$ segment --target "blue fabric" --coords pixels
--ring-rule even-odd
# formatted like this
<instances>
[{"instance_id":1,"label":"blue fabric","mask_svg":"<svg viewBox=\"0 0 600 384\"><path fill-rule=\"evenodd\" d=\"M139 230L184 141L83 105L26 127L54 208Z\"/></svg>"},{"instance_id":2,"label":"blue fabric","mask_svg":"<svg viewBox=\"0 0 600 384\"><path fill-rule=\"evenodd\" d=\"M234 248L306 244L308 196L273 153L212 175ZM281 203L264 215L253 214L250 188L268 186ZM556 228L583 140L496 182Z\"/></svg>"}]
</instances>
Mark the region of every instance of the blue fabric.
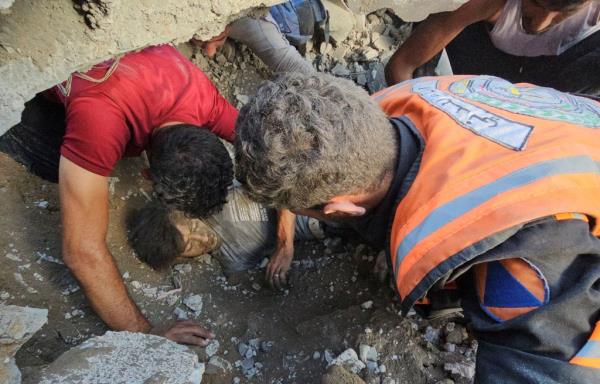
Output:
<instances>
[{"instance_id":1,"label":"blue fabric","mask_svg":"<svg viewBox=\"0 0 600 384\"><path fill-rule=\"evenodd\" d=\"M270 13L281 31L292 44L304 44L313 36L302 34L301 24L303 21L299 18L298 10L301 7L311 7L315 18L311 22L322 22L326 17L326 12L319 0L292 0L287 2L270 7Z\"/></svg>"},{"instance_id":2,"label":"blue fabric","mask_svg":"<svg viewBox=\"0 0 600 384\"><path fill-rule=\"evenodd\" d=\"M491 307L519 308L526 307L537 307L543 305L540 301L510 273L509 273L499 261L487 262L487 271L484 295L482 306Z\"/></svg>"},{"instance_id":3,"label":"blue fabric","mask_svg":"<svg viewBox=\"0 0 600 384\"><path fill-rule=\"evenodd\" d=\"M600 358L600 341L593 340L589 340L586 344L577 354L578 357L596 358Z\"/></svg>"},{"instance_id":4,"label":"blue fabric","mask_svg":"<svg viewBox=\"0 0 600 384\"><path fill-rule=\"evenodd\" d=\"M575 156L541 162L511 173L477 189L461 196L432 211L427 217L404 238L396 250L396 261L393 269L396 275L403 259L417 244L445 225L483 204L501 193L530 184L543 178L563 174L586 173L600 173L599 164L586 156Z\"/></svg>"}]
</instances>

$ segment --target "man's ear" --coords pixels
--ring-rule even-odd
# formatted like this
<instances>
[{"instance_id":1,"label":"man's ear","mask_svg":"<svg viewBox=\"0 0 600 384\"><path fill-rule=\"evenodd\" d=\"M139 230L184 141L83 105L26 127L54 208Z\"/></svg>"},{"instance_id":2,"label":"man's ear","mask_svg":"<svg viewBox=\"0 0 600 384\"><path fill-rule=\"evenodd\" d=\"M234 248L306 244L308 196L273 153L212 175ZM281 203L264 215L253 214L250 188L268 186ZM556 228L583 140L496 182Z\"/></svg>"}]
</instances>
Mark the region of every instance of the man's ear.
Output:
<instances>
[{"instance_id":1,"label":"man's ear","mask_svg":"<svg viewBox=\"0 0 600 384\"><path fill-rule=\"evenodd\" d=\"M342 213L351 216L363 216L366 212L366 208L358 206L352 202L348 201L340 201L338 202L332 202L328 204L323 208L323 212L327 215L337 213Z\"/></svg>"}]
</instances>

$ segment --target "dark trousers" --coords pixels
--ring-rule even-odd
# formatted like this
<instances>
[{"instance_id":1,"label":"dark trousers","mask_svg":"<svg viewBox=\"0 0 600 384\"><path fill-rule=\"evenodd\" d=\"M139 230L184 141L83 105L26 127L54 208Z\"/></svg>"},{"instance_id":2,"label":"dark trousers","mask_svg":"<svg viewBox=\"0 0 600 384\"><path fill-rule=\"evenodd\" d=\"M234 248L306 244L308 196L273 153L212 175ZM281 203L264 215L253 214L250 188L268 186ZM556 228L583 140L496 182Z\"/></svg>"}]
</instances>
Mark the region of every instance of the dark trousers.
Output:
<instances>
[{"instance_id":1,"label":"dark trousers","mask_svg":"<svg viewBox=\"0 0 600 384\"><path fill-rule=\"evenodd\" d=\"M60 149L65 131L65 110L62 104L56 103L48 100L40 94L33 99L26 103L21 122L10 129L0 139L0 150L28 168L30 172L48 181L58 182L58 168L60 156Z\"/></svg>"},{"instance_id":2,"label":"dark trousers","mask_svg":"<svg viewBox=\"0 0 600 384\"><path fill-rule=\"evenodd\" d=\"M489 36L487 23L481 22L469 26L450 43L446 48L454 74L480 74L498 76L514 83L525 82L553 88L561 91L598 97L600 93L600 31L593 34L557 56L548 56L532 57L514 56L499 50L493 45Z\"/></svg>"},{"instance_id":3,"label":"dark trousers","mask_svg":"<svg viewBox=\"0 0 600 384\"><path fill-rule=\"evenodd\" d=\"M476 383L492 383L515 384L528 383L563 384L572 383L585 384L600 383L600 370L568 363L587 342L597 321L600 321L600 240L590 233L588 223L578 220L557 221L549 218L525 226L505 242L480 256L476 262L506 259L521 258L535 266L545 278L549 289L549 301L536 309L503 322L494 319L483 310L474 287L473 271L459 280L464 312L479 343L477 356Z\"/></svg>"}]
</instances>

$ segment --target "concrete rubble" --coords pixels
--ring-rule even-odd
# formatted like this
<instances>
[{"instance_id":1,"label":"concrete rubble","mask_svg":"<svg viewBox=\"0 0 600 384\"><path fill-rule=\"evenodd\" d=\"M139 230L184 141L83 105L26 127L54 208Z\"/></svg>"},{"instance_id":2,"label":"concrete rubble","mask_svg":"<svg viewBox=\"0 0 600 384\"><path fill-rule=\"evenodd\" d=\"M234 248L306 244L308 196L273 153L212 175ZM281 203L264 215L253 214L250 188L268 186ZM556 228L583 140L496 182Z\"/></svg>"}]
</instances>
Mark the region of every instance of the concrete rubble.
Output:
<instances>
[{"instance_id":1,"label":"concrete rubble","mask_svg":"<svg viewBox=\"0 0 600 384\"><path fill-rule=\"evenodd\" d=\"M21 383L21 373L17 367L14 357L17 352L47 321L48 310L0 304L0 383L9 384L17 384Z\"/></svg>"},{"instance_id":2,"label":"concrete rubble","mask_svg":"<svg viewBox=\"0 0 600 384\"><path fill-rule=\"evenodd\" d=\"M197 354L186 347L159 336L137 333L108 331L105 335L87 340L80 345L66 352L41 372L34 382L41 384L78 383L98 384L105 383L141 384L146 383L197 384L201 382L205 367L203 363L199 363Z\"/></svg>"},{"instance_id":3,"label":"concrete rubble","mask_svg":"<svg viewBox=\"0 0 600 384\"><path fill-rule=\"evenodd\" d=\"M0 98L0 136L19 121L25 102L31 99L35 94L67 79L72 72L85 70L92 65L118 55L155 44L184 42L191 38L206 39L218 35L231 21L252 12L254 8L274 5L280 0L242 0L216 1L189 0L184 2L173 0L146 0L143 8L138 7L136 2L121 0L58 0L50 2L41 2L34 0L0 0L0 23L3 27L0 36L0 89L4 90ZM420 21L430 13L454 9L467 0L392 0L348 1L349 9L341 0L329 0L325 4L332 17L331 27L333 40L342 41L352 27L346 22L355 18L345 17L349 10L358 15L357 20L366 20L361 16L377 10L389 8L405 21ZM329 52L339 58L345 55L344 48L334 48L326 44L321 53ZM392 43L393 36L374 40L376 47L386 47ZM365 49L365 58L374 58L372 49ZM225 62L229 58L221 53L220 61Z\"/></svg>"}]
</instances>

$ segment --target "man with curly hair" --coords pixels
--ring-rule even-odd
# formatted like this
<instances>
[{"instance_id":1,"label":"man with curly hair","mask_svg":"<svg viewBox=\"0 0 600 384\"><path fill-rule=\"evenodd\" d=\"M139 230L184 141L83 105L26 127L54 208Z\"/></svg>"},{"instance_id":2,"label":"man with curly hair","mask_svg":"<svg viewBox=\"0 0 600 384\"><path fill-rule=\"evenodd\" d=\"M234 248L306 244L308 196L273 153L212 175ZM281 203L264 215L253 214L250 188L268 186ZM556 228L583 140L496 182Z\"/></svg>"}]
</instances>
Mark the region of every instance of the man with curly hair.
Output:
<instances>
[{"instance_id":1,"label":"man with curly hair","mask_svg":"<svg viewBox=\"0 0 600 384\"><path fill-rule=\"evenodd\" d=\"M529 84L514 84L499 78L487 76L457 76L420 78L384 90L371 97L351 82L322 74L305 75L289 72L262 84L253 98L241 110L236 126L236 177L257 200L278 209L287 209L325 221L342 221L356 229L368 241L385 249L404 314L420 299L451 284L459 287L463 310L478 341L476 383L599 383L600 376L600 104L596 101Z\"/></svg>"},{"instance_id":2,"label":"man with curly hair","mask_svg":"<svg viewBox=\"0 0 600 384\"><path fill-rule=\"evenodd\" d=\"M66 128L61 147L58 178L63 232L63 260L76 277L96 313L111 329L150 333L152 327L129 296L118 269L106 243L106 236L109 218L109 176L118 161L125 156L138 156L146 151L150 162L149 177L153 182L156 198L163 206L181 211L190 217L205 217L219 210L225 202L227 190L233 179L232 163L227 151L217 136L232 142L237 110L222 97L206 75L170 45L150 47L95 66L86 73L76 73L66 82L57 86L59 99L64 103L66 112ZM161 334L177 342L205 345L212 334L197 323L187 322L177 324Z\"/></svg>"}]
</instances>

